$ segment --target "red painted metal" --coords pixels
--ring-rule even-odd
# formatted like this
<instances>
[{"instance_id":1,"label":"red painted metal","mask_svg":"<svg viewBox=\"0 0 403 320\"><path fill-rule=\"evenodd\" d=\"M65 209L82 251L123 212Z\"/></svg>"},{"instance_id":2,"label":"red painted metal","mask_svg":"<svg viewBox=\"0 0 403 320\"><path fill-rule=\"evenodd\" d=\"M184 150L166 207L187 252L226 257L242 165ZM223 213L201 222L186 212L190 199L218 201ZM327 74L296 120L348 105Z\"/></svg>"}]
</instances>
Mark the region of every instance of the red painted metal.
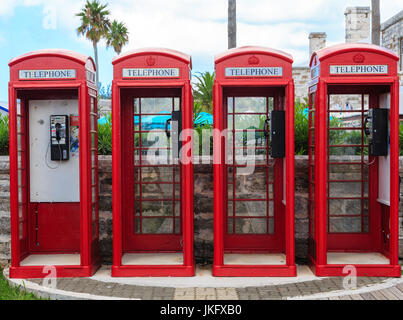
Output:
<instances>
[{"instance_id":1,"label":"red painted metal","mask_svg":"<svg viewBox=\"0 0 403 320\"><path fill-rule=\"evenodd\" d=\"M169 164L155 165L143 162L143 152L153 151L154 147L145 147L139 138L139 144L135 146L134 134L141 138L143 134L148 134L149 130L143 128L141 122L142 116L159 115L158 110L154 113L142 113L142 98L172 98L172 108L174 108L174 101L179 100L182 117L182 159L192 159L193 153L193 139L191 130L193 126L193 100L190 81L191 60L190 56L173 50L157 48L147 48L133 51L119 56L113 60L114 70L114 78L112 86L112 96L113 148L112 152L113 184L113 257L112 276L117 277L138 276L142 277L151 276L194 276L193 241L193 161L183 161L176 165ZM165 234L154 234L144 233L142 227L142 221L160 219L159 215L143 216L143 203L152 203L157 207L163 201L172 203L173 208L172 217L163 216L163 218L172 218L173 226L172 232ZM183 252L183 265L122 265L122 258L124 254L133 253L156 253ZM172 196L161 196L161 199L144 199L142 194L145 186L152 184L141 179L144 168L163 168L167 170L172 169L172 179L153 181L152 183L172 188ZM125 68L147 69L174 68L179 69L179 76L170 78L124 78L122 73ZM180 205L180 215L181 229L176 231L175 206ZM134 128L133 117L138 117L140 122L138 128ZM139 102L139 110L134 112L134 100ZM179 170L180 179L175 179L175 169ZM134 162L135 152L138 152L139 162ZM180 197L174 192L178 186L180 190ZM164 130L152 131L163 134ZM139 191L135 197L135 188ZM163 150L169 150L168 146Z\"/></svg>"},{"instance_id":2,"label":"red painted metal","mask_svg":"<svg viewBox=\"0 0 403 320\"><path fill-rule=\"evenodd\" d=\"M92 58L66 50L41 50L26 54L11 60L9 64L10 68L9 96L10 110L10 192L11 214L11 244L12 258L10 270L10 278L43 278L49 275L43 271L45 266L21 266L21 260L32 254L60 254L75 253L80 254L80 265L55 266L56 277L87 277L93 275L100 265L99 246L99 239L98 235L91 238L90 228L91 210L90 140L89 109L90 97L96 100L96 91L88 80L88 73L95 71L95 65ZM80 203L31 203L29 197L29 153L28 120L29 116L28 105L30 99L79 99L79 110L80 170ZM19 70L55 70L58 69L75 69L76 75L75 79L57 80L27 80L19 79ZM41 228L40 232L41 246L35 246L35 210L41 210ZM17 135L20 135L22 148L18 147ZM17 119L20 119L21 131L17 131ZM23 228L23 236L19 237L19 228L21 224ZM19 182L18 175L18 170L24 171ZM22 200L19 202L19 189L21 189ZM17 99L19 99L20 113L18 114L18 108ZM19 216L19 206L22 210L22 217ZM98 212L94 215L98 218Z\"/></svg>"},{"instance_id":3,"label":"red painted metal","mask_svg":"<svg viewBox=\"0 0 403 320\"><path fill-rule=\"evenodd\" d=\"M214 145L213 165L214 175L214 253L213 276L221 276L241 277L248 276L264 277L271 276L296 276L294 237L294 86L292 76L292 57L285 53L275 50L259 47L244 47L230 50L216 56L215 62L216 76L214 87L214 131L213 135ZM234 99L240 97L261 97L266 99L267 106L265 112L247 113L267 117L269 110L268 101L272 101L274 110L286 110L286 159L266 160L265 164L259 163L254 165L261 170L265 170L267 181L266 197L261 199L244 199L236 198L234 189L230 201L234 204L245 201L265 201L269 212L268 203L273 202L274 212L273 216L266 215L267 227L274 222L274 229L263 234L236 234L234 227L230 231L227 225L229 216L227 212L228 194L227 188L232 187L235 182L235 168L243 166L236 165L234 159L229 164L226 149L227 140L225 132L228 126L228 117L232 115L232 121L235 121L235 110L230 111L227 104L228 98ZM229 265L224 263L224 253L283 253L286 257L286 263L282 265ZM271 77L226 77L224 70L229 67L283 67L283 76ZM234 151L249 149L246 147L236 147L234 141L230 146ZM233 205L232 221L243 217L235 215L235 205ZM232 174L232 183L227 172L229 167L234 168ZM273 185L273 199L269 195L269 185ZM256 148L256 150L265 150L268 155L269 148L266 143L266 147ZM268 180L270 170L273 172L273 181ZM238 132L233 123L231 132ZM253 219L257 217L248 216L244 218ZM244 115L242 112L236 115ZM285 184L285 193L283 189Z\"/></svg>"},{"instance_id":4,"label":"red painted metal","mask_svg":"<svg viewBox=\"0 0 403 320\"><path fill-rule=\"evenodd\" d=\"M329 264L327 258L328 252L338 252L361 253L366 252L381 253L390 260L390 264L353 264L357 271L357 276L380 276L401 277L401 271L398 261L398 204L398 178L399 174L398 163L398 130L399 118L397 62L399 57L389 50L374 45L362 44L343 44L320 50L312 55L311 61L312 79L310 86L310 98L309 183L310 187L309 204L310 229L309 256L312 268L317 276L343 276L344 265ZM361 134L361 144L329 144L329 132L335 129L329 126L330 117L339 110L330 110L330 95L361 95L362 107L353 111L359 113L361 122L368 109L364 105L364 95L368 96L369 108L378 108L380 93L391 93L390 126L390 207L380 203L377 199L379 178L378 167L378 157L367 157L364 152L368 147L364 140L363 127L349 128L338 128L342 130L358 130ZM361 201L361 211L350 213L350 217L361 219L361 232L335 232L328 228L332 217L347 217L329 213L329 204L332 199L346 199L346 197L332 196L329 191L331 182L353 183L361 185L360 190L361 195L355 195L347 198ZM388 73L381 75L368 74L340 75L330 75L330 65L388 65ZM361 179L338 180L330 178L330 169L336 165L353 165L361 166ZM361 147L361 160L338 162L330 159L330 149L336 146L340 148L350 147ZM364 203L368 203L369 229L364 228ZM383 232L390 232L390 240L382 237ZM363 186L369 184L368 195ZM368 171L368 177L363 175Z\"/></svg>"}]
</instances>

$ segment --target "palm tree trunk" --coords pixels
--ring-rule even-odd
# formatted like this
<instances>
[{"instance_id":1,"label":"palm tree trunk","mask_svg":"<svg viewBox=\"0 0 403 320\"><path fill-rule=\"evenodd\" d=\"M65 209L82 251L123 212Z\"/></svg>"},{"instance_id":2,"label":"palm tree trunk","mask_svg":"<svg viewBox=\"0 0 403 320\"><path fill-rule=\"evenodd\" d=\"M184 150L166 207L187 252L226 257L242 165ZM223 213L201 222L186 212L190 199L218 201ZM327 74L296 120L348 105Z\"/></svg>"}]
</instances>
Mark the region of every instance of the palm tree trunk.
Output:
<instances>
[{"instance_id":1,"label":"palm tree trunk","mask_svg":"<svg viewBox=\"0 0 403 320\"><path fill-rule=\"evenodd\" d=\"M236 0L228 0L228 49L234 48L237 46L236 39L237 34L236 15Z\"/></svg>"},{"instance_id":2,"label":"palm tree trunk","mask_svg":"<svg viewBox=\"0 0 403 320\"><path fill-rule=\"evenodd\" d=\"M94 40L93 45L95 58L96 70L96 84L98 91L99 89L99 70L98 57L98 53L97 44Z\"/></svg>"},{"instance_id":3,"label":"palm tree trunk","mask_svg":"<svg viewBox=\"0 0 403 320\"><path fill-rule=\"evenodd\" d=\"M372 2L372 43L378 45L380 45L380 31L381 33L380 27L381 29L380 22L380 0L371 0Z\"/></svg>"}]
</instances>

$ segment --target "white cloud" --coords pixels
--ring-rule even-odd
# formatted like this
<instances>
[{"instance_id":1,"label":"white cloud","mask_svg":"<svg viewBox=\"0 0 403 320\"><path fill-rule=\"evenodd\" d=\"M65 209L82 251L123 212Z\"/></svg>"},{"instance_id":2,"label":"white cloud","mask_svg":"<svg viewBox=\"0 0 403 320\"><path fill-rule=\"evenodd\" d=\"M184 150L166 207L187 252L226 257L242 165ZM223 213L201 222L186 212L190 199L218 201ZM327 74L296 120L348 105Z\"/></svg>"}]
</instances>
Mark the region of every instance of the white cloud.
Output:
<instances>
[{"instance_id":1,"label":"white cloud","mask_svg":"<svg viewBox=\"0 0 403 320\"><path fill-rule=\"evenodd\" d=\"M213 61L213 56L227 48L227 0L100 0L104 3L108 2L112 18L125 22L130 32L130 42L123 50L128 50L140 47L167 47L188 53L204 61ZM237 0L238 28L238 45L262 45L286 51L294 55L296 65L306 64L308 60L308 36L311 31L333 32L337 34L336 38L329 39L329 42L344 41L344 11L347 6L370 6L370 0L313 0L309 1L293 0ZM56 27L64 29L69 38L74 39L89 47L92 45L82 37L77 37L75 30L79 23L79 19L74 15L84 6L85 0L1 0L0 11L0 16L12 15L16 6L42 6L56 12ZM382 21L385 21L403 8L403 0L381 0ZM100 43L101 48L105 43Z\"/></svg>"}]
</instances>

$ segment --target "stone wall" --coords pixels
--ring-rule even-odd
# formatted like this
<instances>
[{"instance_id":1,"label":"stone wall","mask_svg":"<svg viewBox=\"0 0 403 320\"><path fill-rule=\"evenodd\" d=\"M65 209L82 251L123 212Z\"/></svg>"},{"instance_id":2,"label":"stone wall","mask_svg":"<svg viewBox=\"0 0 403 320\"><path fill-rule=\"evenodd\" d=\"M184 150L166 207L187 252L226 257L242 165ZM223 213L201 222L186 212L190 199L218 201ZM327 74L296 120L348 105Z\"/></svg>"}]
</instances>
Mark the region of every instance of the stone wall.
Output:
<instances>
[{"instance_id":1,"label":"stone wall","mask_svg":"<svg viewBox=\"0 0 403 320\"><path fill-rule=\"evenodd\" d=\"M371 34L371 11L370 7L348 7L345 12L345 16L346 40L347 43L362 42L362 41L371 42L370 36Z\"/></svg>"},{"instance_id":2,"label":"stone wall","mask_svg":"<svg viewBox=\"0 0 403 320\"><path fill-rule=\"evenodd\" d=\"M292 75L294 80L295 88L295 97L296 99L300 99L302 102L304 97L308 97L308 90L310 78L310 68L308 67L293 67L292 71Z\"/></svg>"},{"instance_id":3,"label":"stone wall","mask_svg":"<svg viewBox=\"0 0 403 320\"><path fill-rule=\"evenodd\" d=\"M212 165L208 164L195 166L195 196L194 200L195 222L195 254L197 262L211 262L213 255L213 188ZM295 162L296 167L295 188L295 218L296 232L295 230L296 255L297 261L303 262L306 257L307 253L308 221L307 202L308 176L308 164L307 157L301 156L297 156ZM103 262L112 262L112 179L111 158L108 156L99 156L100 180L100 231L101 251ZM0 265L8 262L10 258L10 226L9 203L9 173L8 157L0 157ZM403 201L400 208L400 231L401 235L400 246L400 254L403 258ZM355 173L351 168L343 168L342 172L333 172L337 175L337 179L341 177L340 175L346 173L350 175ZM400 159L401 176L403 174L403 158ZM403 195L403 184L401 191Z\"/></svg>"},{"instance_id":4,"label":"stone wall","mask_svg":"<svg viewBox=\"0 0 403 320\"><path fill-rule=\"evenodd\" d=\"M396 15L391 18L382 24L381 28L382 32L382 46L387 48L393 51L397 54L402 58L403 54L403 42L402 44L403 38L403 10ZM403 80L403 63L401 60L399 63L399 68L400 72L401 80Z\"/></svg>"}]
</instances>

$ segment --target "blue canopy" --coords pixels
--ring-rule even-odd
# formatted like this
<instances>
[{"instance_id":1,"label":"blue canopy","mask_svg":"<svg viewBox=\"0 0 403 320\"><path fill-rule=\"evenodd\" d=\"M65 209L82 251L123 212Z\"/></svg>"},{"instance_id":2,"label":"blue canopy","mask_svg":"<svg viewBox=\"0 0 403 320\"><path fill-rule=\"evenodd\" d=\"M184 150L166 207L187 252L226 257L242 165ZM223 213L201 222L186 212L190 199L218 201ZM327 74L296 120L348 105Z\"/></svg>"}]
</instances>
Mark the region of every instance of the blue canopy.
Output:
<instances>
[{"instance_id":1,"label":"blue canopy","mask_svg":"<svg viewBox=\"0 0 403 320\"><path fill-rule=\"evenodd\" d=\"M171 118L171 114L166 111L162 111L161 115L143 116L141 120L142 126L142 130L165 129L166 123ZM201 112L195 122L195 125L203 125L207 124L212 125L213 123L213 116L210 114L205 112ZM103 117L98 120L98 124L106 124L107 122L106 117ZM139 126L139 116L134 116L134 124Z\"/></svg>"},{"instance_id":2,"label":"blue canopy","mask_svg":"<svg viewBox=\"0 0 403 320\"><path fill-rule=\"evenodd\" d=\"M209 114L211 113L201 112L196 120L194 124L199 126L204 125L213 125L213 115Z\"/></svg>"}]
</instances>

